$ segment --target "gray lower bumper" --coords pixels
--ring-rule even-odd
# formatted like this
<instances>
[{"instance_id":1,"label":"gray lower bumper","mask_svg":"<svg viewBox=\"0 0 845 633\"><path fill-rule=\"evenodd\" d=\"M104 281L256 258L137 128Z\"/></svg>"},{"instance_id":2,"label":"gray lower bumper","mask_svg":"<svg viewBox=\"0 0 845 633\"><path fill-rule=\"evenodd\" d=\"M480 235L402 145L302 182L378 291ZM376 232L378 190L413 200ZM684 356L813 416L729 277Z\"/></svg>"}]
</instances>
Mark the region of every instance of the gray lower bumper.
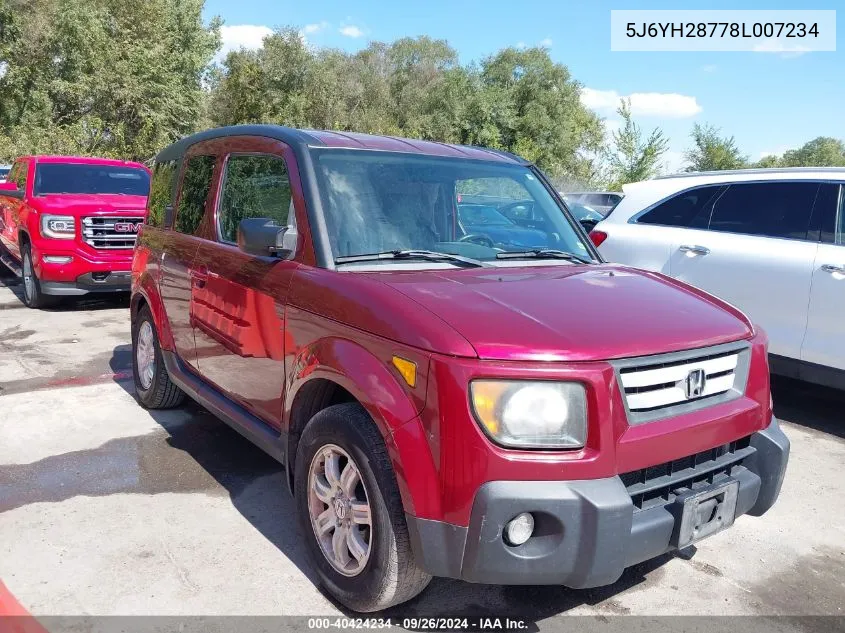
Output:
<instances>
[{"instance_id":1,"label":"gray lower bumper","mask_svg":"<svg viewBox=\"0 0 845 633\"><path fill-rule=\"evenodd\" d=\"M409 531L418 563L432 575L459 578L472 582L496 584L558 584L576 588L594 587L614 583L626 567L658 556L675 548L677 540L677 508L671 503L638 510L619 476L599 480L539 482L511 481L488 482L476 493L469 528L408 516ZM753 435L750 444L755 450L741 465L733 468L728 479L738 481L735 517L744 514L761 515L773 505L780 491L789 455L789 442L774 418L768 428ZM535 535L521 546L513 547L504 543L502 531L507 522L521 512L531 512L535 519Z\"/></svg>"},{"instance_id":2,"label":"gray lower bumper","mask_svg":"<svg viewBox=\"0 0 845 633\"><path fill-rule=\"evenodd\" d=\"M54 282L40 281L41 290L45 295L62 296L79 296L91 293L126 292L131 291L131 272L121 272L88 273L78 277L75 282Z\"/></svg>"}]
</instances>

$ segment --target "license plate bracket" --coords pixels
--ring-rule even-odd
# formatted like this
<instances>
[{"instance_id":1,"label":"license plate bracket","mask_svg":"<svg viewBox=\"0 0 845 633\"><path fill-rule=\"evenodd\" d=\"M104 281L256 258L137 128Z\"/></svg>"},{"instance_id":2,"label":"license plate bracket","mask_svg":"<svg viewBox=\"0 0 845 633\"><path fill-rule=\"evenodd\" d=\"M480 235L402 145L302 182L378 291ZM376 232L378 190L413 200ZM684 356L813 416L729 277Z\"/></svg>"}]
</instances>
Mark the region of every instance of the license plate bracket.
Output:
<instances>
[{"instance_id":1,"label":"license plate bracket","mask_svg":"<svg viewBox=\"0 0 845 633\"><path fill-rule=\"evenodd\" d=\"M692 491L679 497L676 502L677 513L675 547L681 549L731 526L734 523L739 484L735 479L702 490Z\"/></svg>"}]
</instances>

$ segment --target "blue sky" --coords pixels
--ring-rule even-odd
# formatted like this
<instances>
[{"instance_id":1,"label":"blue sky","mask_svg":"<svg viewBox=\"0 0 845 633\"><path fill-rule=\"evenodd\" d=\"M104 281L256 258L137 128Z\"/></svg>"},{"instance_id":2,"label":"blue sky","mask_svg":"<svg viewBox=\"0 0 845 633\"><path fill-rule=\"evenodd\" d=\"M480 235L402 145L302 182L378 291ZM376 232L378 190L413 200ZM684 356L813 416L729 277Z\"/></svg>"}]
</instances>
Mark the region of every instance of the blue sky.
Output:
<instances>
[{"instance_id":1,"label":"blue sky","mask_svg":"<svg viewBox=\"0 0 845 633\"><path fill-rule=\"evenodd\" d=\"M613 127L618 96L632 96L635 119L645 130L659 125L670 138L669 169L680 167L693 122L710 123L736 138L739 147L755 161L766 153L780 153L821 135L845 138L845 45L839 36L837 52L811 52L799 54L744 52L610 52L610 9L680 9L680 2L536 0L531 3L495 0L428 0L421 2L336 1L290 2L283 0L206 0L206 17L218 15L224 19L224 46L256 47L268 29L289 25L301 28L309 44L353 51L364 47L369 40L391 41L404 36L426 35L447 40L459 53L462 62L476 61L506 46L547 45L553 59L568 66L574 78L585 87L581 98ZM802 1L761 0L741 2L683 2L684 9L800 9ZM837 16L837 32L844 32L845 2L816 0L812 9L843 9Z\"/></svg>"}]
</instances>

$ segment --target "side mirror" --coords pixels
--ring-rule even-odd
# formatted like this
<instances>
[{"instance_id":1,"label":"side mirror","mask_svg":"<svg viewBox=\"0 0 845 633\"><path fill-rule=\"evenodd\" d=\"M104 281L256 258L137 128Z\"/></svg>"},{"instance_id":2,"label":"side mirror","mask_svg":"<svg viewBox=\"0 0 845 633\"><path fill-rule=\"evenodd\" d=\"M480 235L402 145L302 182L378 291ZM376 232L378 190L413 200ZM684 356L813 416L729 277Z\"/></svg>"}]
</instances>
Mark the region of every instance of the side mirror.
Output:
<instances>
[{"instance_id":1,"label":"side mirror","mask_svg":"<svg viewBox=\"0 0 845 633\"><path fill-rule=\"evenodd\" d=\"M248 218L241 220L238 229L237 242L240 249L247 253L259 256L275 256L286 259L296 251L298 236L296 230L290 227L280 227L275 220L267 218Z\"/></svg>"},{"instance_id":2,"label":"side mirror","mask_svg":"<svg viewBox=\"0 0 845 633\"><path fill-rule=\"evenodd\" d=\"M24 198L24 192L18 188L16 183L12 182L0 182L0 195L5 195L17 198Z\"/></svg>"}]
</instances>

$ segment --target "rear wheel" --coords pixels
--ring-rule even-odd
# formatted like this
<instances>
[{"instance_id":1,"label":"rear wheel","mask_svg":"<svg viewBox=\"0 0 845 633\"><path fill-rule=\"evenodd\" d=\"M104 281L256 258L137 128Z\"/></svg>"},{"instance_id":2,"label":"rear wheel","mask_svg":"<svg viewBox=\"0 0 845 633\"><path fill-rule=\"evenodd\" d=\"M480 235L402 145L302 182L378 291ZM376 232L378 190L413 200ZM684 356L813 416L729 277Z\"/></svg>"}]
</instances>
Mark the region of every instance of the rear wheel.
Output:
<instances>
[{"instance_id":1,"label":"rear wheel","mask_svg":"<svg viewBox=\"0 0 845 633\"><path fill-rule=\"evenodd\" d=\"M145 305L139 312L132 329L133 373L136 394L140 404L149 409L164 409L178 406L184 400L184 394L171 380L164 364L155 325L149 308Z\"/></svg>"},{"instance_id":2,"label":"rear wheel","mask_svg":"<svg viewBox=\"0 0 845 633\"><path fill-rule=\"evenodd\" d=\"M392 467L381 435L366 411L357 402L332 406L316 414L305 428L297 448L295 486L297 512L310 554L323 584L332 596L348 608L361 612L378 611L411 599L426 587L431 577L418 567L412 553L402 504Z\"/></svg>"},{"instance_id":3,"label":"rear wheel","mask_svg":"<svg viewBox=\"0 0 845 633\"><path fill-rule=\"evenodd\" d=\"M24 292L24 302L26 306L35 309L46 307L54 302L53 297L43 294L33 263L30 244L23 245L22 262L22 269Z\"/></svg>"}]
</instances>

